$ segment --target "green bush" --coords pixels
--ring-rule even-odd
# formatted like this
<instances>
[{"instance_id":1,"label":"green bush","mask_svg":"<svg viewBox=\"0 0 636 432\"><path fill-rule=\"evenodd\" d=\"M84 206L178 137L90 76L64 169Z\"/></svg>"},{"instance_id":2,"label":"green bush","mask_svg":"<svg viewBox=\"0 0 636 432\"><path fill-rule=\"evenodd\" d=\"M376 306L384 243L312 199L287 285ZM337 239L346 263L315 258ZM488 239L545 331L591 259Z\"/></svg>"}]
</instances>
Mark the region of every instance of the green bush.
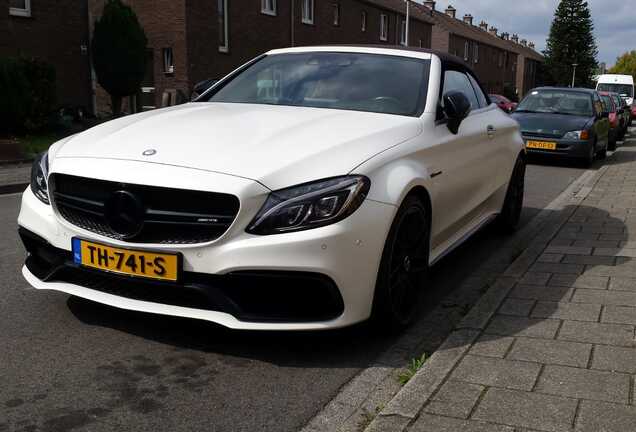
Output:
<instances>
[{"instance_id":1,"label":"green bush","mask_svg":"<svg viewBox=\"0 0 636 432\"><path fill-rule=\"evenodd\" d=\"M55 71L52 66L34 59L16 58L0 58L0 110L0 134L21 133L38 131L49 125L56 104Z\"/></svg>"}]
</instances>

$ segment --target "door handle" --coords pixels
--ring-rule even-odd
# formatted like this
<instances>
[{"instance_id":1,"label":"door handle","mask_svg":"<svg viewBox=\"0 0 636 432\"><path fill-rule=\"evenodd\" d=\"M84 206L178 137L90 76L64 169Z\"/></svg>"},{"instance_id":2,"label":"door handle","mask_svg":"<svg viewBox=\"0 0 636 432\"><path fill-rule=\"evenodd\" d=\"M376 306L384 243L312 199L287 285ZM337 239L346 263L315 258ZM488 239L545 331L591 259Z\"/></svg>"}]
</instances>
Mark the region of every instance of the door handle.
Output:
<instances>
[{"instance_id":1,"label":"door handle","mask_svg":"<svg viewBox=\"0 0 636 432\"><path fill-rule=\"evenodd\" d=\"M493 138L497 131L495 127L491 125L487 126L487 133L490 138Z\"/></svg>"}]
</instances>

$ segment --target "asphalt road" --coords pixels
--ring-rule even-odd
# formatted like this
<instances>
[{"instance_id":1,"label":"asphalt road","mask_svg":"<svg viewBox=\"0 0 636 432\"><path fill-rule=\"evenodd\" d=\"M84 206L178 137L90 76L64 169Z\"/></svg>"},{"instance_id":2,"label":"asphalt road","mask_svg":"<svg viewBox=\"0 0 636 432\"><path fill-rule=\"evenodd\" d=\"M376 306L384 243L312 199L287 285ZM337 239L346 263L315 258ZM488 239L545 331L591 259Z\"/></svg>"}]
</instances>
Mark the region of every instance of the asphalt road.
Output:
<instances>
[{"instance_id":1,"label":"asphalt road","mask_svg":"<svg viewBox=\"0 0 636 432\"><path fill-rule=\"evenodd\" d=\"M16 233L19 196L0 196L0 406L0 431L195 431L297 431L334 396L341 387L393 341L393 337L377 335L366 325L344 330L318 333L256 333L228 331L208 323L122 311L53 292L30 290L19 272L25 255ZM477 266L497 250L505 238L487 229L440 262L433 272L434 298L441 302ZM562 164L528 166L526 205L523 214L524 225L585 170Z\"/></svg>"}]
</instances>

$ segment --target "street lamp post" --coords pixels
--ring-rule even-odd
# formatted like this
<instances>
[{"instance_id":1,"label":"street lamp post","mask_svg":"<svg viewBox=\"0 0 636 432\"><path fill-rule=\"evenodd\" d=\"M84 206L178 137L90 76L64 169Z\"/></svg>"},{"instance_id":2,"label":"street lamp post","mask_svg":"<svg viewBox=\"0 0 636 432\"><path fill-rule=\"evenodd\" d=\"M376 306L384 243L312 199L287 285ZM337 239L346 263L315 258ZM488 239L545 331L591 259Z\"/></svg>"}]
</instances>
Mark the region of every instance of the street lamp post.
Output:
<instances>
[{"instance_id":1,"label":"street lamp post","mask_svg":"<svg viewBox=\"0 0 636 432\"><path fill-rule=\"evenodd\" d=\"M576 69L578 65L579 64L574 63L573 65L572 63L573 68L573 72L571 88L574 88L575 83Z\"/></svg>"},{"instance_id":2,"label":"street lamp post","mask_svg":"<svg viewBox=\"0 0 636 432\"><path fill-rule=\"evenodd\" d=\"M405 35L405 46L409 46L409 27L410 7L410 0L405 0L406 2L406 14Z\"/></svg>"}]
</instances>

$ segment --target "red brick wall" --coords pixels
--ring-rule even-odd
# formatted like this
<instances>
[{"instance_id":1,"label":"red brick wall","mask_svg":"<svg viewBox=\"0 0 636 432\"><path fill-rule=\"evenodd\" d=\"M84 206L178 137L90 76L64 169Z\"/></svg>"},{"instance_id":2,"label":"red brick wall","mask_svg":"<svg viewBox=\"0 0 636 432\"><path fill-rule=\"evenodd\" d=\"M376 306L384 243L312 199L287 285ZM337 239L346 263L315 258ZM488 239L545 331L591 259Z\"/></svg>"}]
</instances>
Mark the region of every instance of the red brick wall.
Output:
<instances>
[{"instance_id":1,"label":"red brick wall","mask_svg":"<svg viewBox=\"0 0 636 432\"><path fill-rule=\"evenodd\" d=\"M291 46L291 5L289 1L278 1L277 16L261 14L261 0L228 1L229 29L229 53L220 53L218 49L218 32L216 2L203 2L199 0L187 0L187 38L191 85L207 78L221 78L235 68L258 55L271 49ZM396 44L398 39L398 13L380 8L363 0L340 0L340 23L337 27L333 25L333 4L337 2L320 0L315 2L314 25L303 24L301 18L301 0L295 0L294 7L294 46L343 43L352 44ZM420 38L424 47L431 47L431 25L411 18L410 29L410 41L412 46L419 46ZM388 42L382 42L379 38L381 13L386 13L389 17ZM362 10L367 12L366 32L361 30L361 20Z\"/></svg>"},{"instance_id":2,"label":"red brick wall","mask_svg":"<svg viewBox=\"0 0 636 432\"><path fill-rule=\"evenodd\" d=\"M136 13L148 39L148 47L152 50L154 62L153 68L156 91L155 96L155 105L160 106L162 93L166 89L175 89L188 93L188 66L186 42L186 27L185 0L125 0ZM103 114L110 113L110 98L98 84L96 90L97 112ZM105 0L89 0L90 10L91 34L95 21L102 13ZM173 74L167 75L163 68L163 48L172 48L175 68ZM125 102L124 111L130 111L130 107Z\"/></svg>"},{"instance_id":3,"label":"red brick wall","mask_svg":"<svg viewBox=\"0 0 636 432\"><path fill-rule=\"evenodd\" d=\"M8 0L0 0L0 56L22 56L36 58L51 64L56 70L56 85L59 105L81 106L90 109L91 105L90 94L90 69L88 52L82 52L82 46L88 46L87 6L85 2L73 0L35 0L31 2L31 17L22 17L9 15Z\"/></svg>"},{"instance_id":4,"label":"red brick wall","mask_svg":"<svg viewBox=\"0 0 636 432\"><path fill-rule=\"evenodd\" d=\"M474 45L478 42L453 34L450 35L449 53L457 56L463 60L465 55L465 43L469 41L468 61L465 63L472 68L480 80L482 84L489 93L503 94L505 85L515 86L516 82L516 70L513 66L517 60L517 54L508 51L508 65L506 68L505 54L504 50L482 43L478 43L479 47L479 55L477 64L474 61Z\"/></svg>"}]
</instances>

